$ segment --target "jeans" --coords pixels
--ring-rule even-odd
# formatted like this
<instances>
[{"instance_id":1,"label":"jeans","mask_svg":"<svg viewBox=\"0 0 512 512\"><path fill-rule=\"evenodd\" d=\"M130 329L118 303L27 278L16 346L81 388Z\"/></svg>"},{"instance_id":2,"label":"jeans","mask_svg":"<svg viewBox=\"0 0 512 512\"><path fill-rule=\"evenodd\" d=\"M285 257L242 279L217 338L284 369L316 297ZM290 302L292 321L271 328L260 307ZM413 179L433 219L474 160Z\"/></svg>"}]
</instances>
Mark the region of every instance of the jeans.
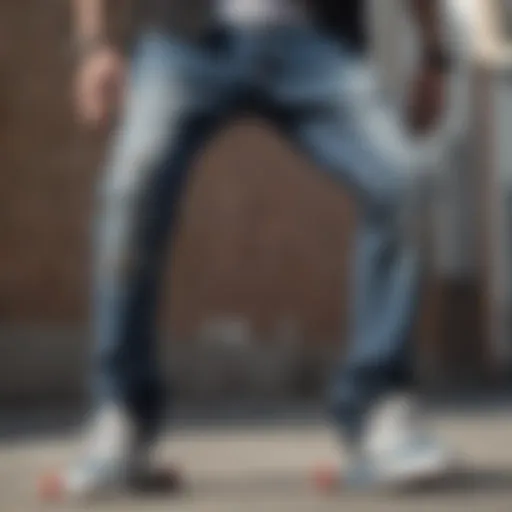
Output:
<instances>
[{"instance_id":1,"label":"jeans","mask_svg":"<svg viewBox=\"0 0 512 512\"><path fill-rule=\"evenodd\" d=\"M492 316L494 344L493 348L503 370L508 370L512 363L512 353L510 339L512 332L512 192L512 154L509 141L509 132L512 122L512 81L509 73L502 74L496 73L493 77L491 85L492 114L495 124L492 148L492 159L495 169L487 177L492 195L492 199L488 205L488 228L491 234L490 239L491 248L490 283L490 299L493 306Z\"/></svg>"},{"instance_id":2,"label":"jeans","mask_svg":"<svg viewBox=\"0 0 512 512\"><path fill-rule=\"evenodd\" d=\"M176 223L177 208L192 158L222 122L243 108L252 108L266 117L324 172L351 190L359 207L359 223L352 271L353 281L348 354L340 360L332 380L328 401L339 426L354 430L371 402L385 393L410 386L411 336L419 295L419 260L415 241L408 226L416 183L412 146L380 93L376 79L363 56L357 54L310 26L288 26L245 31L221 30L191 44L160 32L142 33L133 54L125 108L112 144L100 190L96 231L93 319L95 345L93 387L98 402L118 401L127 405L142 426L156 425L163 399L155 352L155 311L166 243Z\"/></svg>"}]
</instances>

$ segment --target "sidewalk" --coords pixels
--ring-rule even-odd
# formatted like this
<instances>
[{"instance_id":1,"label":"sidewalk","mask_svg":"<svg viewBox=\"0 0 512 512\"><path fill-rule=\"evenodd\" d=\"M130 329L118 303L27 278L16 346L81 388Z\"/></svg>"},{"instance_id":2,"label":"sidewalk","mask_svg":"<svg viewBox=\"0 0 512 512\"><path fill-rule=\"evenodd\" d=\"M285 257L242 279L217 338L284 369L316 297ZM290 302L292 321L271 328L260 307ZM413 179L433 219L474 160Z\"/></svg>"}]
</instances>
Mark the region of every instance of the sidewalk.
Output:
<instances>
[{"instance_id":1,"label":"sidewalk","mask_svg":"<svg viewBox=\"0 0 512 512\"><path fill-rule=\"evenodd\" d=\"M168 434L164 437L161 453L163 459L175 461L185 470L190 492L178 497L154 497L145 499L123 500L84 509L98 511L131 511L250 512L265 509L278 512L342 511L347 512L427 512L462 511L509 512L512 508L512 410L493 407L483 413L469 410L432 412L432 421L442 437L459 449L475 469L466 479L431 494L422 493L405 497L391 496L358 496L340 493L329 496L321 496L311 487L308 477L309 470L318 463L336 461L338 452L332 435L315 410L273 416L270 420L256 421L247 414L227 420L202 418L200 414L182 413L172 437ZM31 487L36 477L42 470L58 466L72 458L78 446L73 431L55 429L41 427L41 418L34 417L32 424L34 432L30 433L30 415L24 418L0 418L0 469L0 510L8 512L30 512L44 509L68 512L82 509L68 505L43 507L36 501ZM16 422L20 425L19 435L13 435Z\"/></svg>"}]
</instances>

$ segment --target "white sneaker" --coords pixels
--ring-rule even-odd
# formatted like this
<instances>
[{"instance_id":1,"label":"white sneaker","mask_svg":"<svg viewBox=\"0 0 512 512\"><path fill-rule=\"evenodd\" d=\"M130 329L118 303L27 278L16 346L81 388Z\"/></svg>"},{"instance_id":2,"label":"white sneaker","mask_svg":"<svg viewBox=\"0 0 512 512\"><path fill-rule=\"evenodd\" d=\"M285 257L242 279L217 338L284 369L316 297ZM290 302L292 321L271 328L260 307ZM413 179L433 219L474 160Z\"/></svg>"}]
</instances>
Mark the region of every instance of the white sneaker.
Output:
<instances>
[{"instance_id":1,"label":"white sneaker","mask_svg":"<svg viewBox=\"0 0 512 512\"><path fill-rule=\"evenodd\" d=\"M86 441L85 453L80 463L62 472L44 475L40 482L39 491L42 498L48 500L56 500L67 497L86 498L96 495L119 490L127 486L131 479L137 475L149 471L149 463L150 459L149 446L141 444L137 436L137 430L130 417L120 406L110 406L102 409L98 412Z\"/></svg>"},{"instance_id":2,"label":"white sneaker","mask_svg":"<svg viewBox=\"0 0 512 512\"><path fill-rule=\"evenodd\" d=\"M366 490L376 488L405 488L419 484L433 482L448 475L455 466L455 460L450 452L428 433L411 398L406 396L395 396L376 407L368 419L367 428L363 435L361 444L352 455L350 463L344 472L338 468L321 467L316 469L314 475L315 485L322 490L330 490L342 487L351 489Z\"/></svg>"},{"instance_id":3,"label":"white sneaker","mask_svg":"<svg viewBox=\"0 0 512 512\"><path fill-rule=\"evenodd\" d=\"M366 431L363 438L361 450L362 459L376 484L393 485L404 485L415 484L439 478L447 474L454 467L454 457L438 440L429 433L412 398L407 396L395 396L385 401L375 409L369 418Z\"/></svg>"}]
</instances>

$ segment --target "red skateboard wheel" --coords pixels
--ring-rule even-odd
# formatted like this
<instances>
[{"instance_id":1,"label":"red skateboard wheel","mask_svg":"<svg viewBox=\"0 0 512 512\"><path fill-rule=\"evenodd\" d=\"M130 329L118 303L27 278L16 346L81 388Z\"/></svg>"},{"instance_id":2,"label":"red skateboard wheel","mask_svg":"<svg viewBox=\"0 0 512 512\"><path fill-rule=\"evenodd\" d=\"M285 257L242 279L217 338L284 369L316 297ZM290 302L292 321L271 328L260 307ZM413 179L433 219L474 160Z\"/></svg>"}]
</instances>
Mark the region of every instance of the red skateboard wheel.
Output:
<instances>
[{"instance_id":1,"label":"red skateboard wheel","mask_svg":"<svg viewBox=\"0 0 512 512\"><path fill-rule=\"evenodd\" d=\"M341 481L340 470L334 466L325 465L316 467L314 470L313 473L313 482L317 490L324 492L332 492L338 490L341 486Z\"/></svg>"},{"instance_id":2,"label":"red skateboard wheel","mask_svg":"<svg viewBox=\"0 0 512 512\"><path fill-rule=\"evenodd\" d=\"M180 491L183 487L183 481L181 473L175 468L164 468L152 469L149 473L135 477L125 482L125 489L128 492L145 493L170 493ZM37 483L37 496L42 502L53 503L58 502L65 499L67 495L72 497L75 493L71 490L66 488L66 484L62 474L57 471L53 471L43 474ZM91 494L95 494L93 490Z\"/></svg>"},{"instance_id":3,"label":"red skateboard wheel","mask_svg":"<svg viewBox=\"0 0 512 512\"><path fill-rule=\"evenodd\" d=\"M43 475L39 480L37 486L37 492L38 496L42 501L49 502L56 502L63 498L64 492L64 484L61 475L57 472L49 472Z\"/></svg>"}]
</instances>

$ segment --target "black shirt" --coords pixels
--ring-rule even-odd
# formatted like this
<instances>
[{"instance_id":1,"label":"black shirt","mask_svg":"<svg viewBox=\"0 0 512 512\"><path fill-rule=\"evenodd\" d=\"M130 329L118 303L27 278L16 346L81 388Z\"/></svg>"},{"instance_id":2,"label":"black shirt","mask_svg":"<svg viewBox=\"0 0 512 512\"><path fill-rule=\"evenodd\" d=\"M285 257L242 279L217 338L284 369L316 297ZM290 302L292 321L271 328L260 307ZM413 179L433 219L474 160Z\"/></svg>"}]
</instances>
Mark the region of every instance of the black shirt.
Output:
<instances>
[{"instance_id":1,"label":"black shirt","mask_svg":"<svg viewBox=\"0 0 512 512\"><path fill-rule=\"evenodd\" d=\"M366 8L366 0L308 0L312 15L317 24L334 36L338 38L355 50L363 50L367 45Z\"/></svg>"},{"instance_id":2,"label":"black shirt","mask_svg":"<svg viewBox=\"0 0 512 512\"><path fill-rule=\"evenodd\" d=\"M216 0L136 0L137 7L135 21L167 28L173 32L187 36L196 36L201 34L209 24L214 23L215 4ZM296 0L308 10L313 21L317 26L349 45L355 50L360 50L364 48L367 42L365 22L365 12L366 0Z\"/></svg>"}]
</instances>

